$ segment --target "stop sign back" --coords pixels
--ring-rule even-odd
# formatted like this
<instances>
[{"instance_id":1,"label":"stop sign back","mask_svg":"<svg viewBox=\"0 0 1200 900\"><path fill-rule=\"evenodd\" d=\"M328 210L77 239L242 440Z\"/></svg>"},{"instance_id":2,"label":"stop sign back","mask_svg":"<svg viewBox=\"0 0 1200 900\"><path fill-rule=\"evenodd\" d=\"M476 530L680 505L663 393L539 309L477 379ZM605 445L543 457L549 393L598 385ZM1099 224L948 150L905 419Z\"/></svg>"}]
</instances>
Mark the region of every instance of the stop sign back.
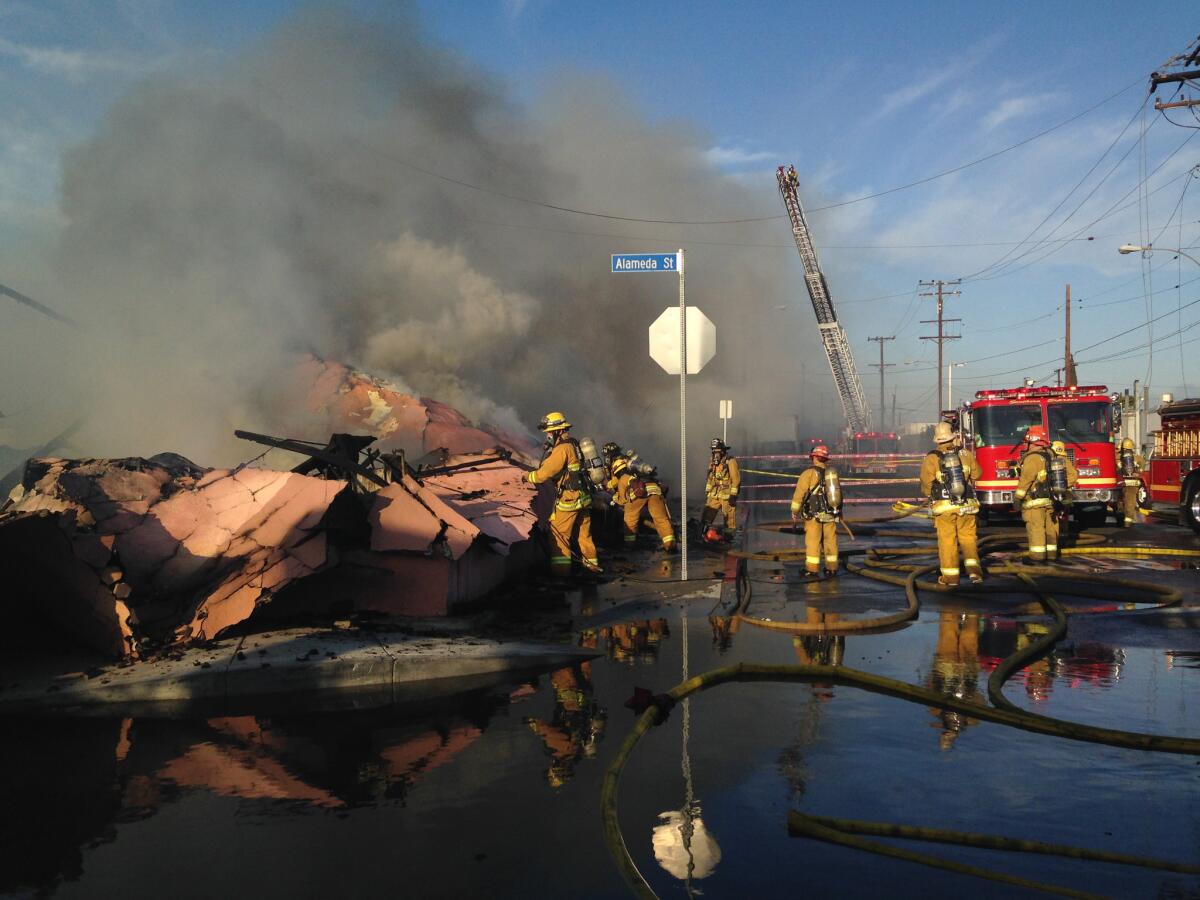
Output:
<instances>
[{"instance_id":1,"label":"stop sign back","mask_svg":"<svg viewBox=\"0 0 1200 900\"><path fill-rule=\"evenodd\" d=\"M669 375L680 375L680 308L668 306L649 328L649 354ZM706 364L714 358L716 347L716 331L714 323L697 307L687 306L686 313L687 375L698 374Z\"/></svg>"}]
</instances>

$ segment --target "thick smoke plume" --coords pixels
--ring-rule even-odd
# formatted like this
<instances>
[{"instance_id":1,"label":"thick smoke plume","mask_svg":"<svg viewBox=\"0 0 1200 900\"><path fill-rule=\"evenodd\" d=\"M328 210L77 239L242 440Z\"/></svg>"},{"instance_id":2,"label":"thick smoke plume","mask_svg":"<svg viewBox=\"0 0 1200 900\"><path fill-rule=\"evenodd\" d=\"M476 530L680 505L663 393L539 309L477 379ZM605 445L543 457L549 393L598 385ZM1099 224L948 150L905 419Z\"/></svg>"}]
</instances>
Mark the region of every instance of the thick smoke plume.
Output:
<instances>
[{"instance_id":1,"label":"thick smoke plume","mask_svg":"<svg viewBox=\"0 0 1200 900\"><path fill-rule=\"evenodd\" d=\"M173 449L213 465L251 456L254 450L231 439L232 428L295 428L295 411L280 409L292 360L302 352L342 360L454 405L473 418L527 431L547 410L561 409L577 423L577 432L659 453L669 473L677 451L677 383L646 357L646 327L678 294L673 276L609 275L608 254L616 250L667 250L712 238L713 230L608 222L557 212L454 185L433 172L506 194L654 218L712 219L775 207L773 180L766 173L752 186L717 172L704 157L710 137L681 124L652 124L629 113L617 87L596 78L564 76L530 107L516 104L501 83L428 41L417 24L384 28L332 12L307 13L223 68L154 76L114 106L93 138L64 160L62 208L66 223L53 259L69 312L87 330L45 349L46 370L62 406L77 401L88 417L72 444L85 455L149 454ZM793 266L706 243L688 250L689 300L718 324L718 358L689 385L695 464L701 464L720 398L735 399L734 441L744 441L746 422L765 438L791 436L799 402L799 355L808 353L810 377L825 366L807 317L779 313L779 306L807 302ZM778 222L754 239L787 240L786 223ZM775 263L765 275L754 263Z\"/></svg>"}]
</instances>

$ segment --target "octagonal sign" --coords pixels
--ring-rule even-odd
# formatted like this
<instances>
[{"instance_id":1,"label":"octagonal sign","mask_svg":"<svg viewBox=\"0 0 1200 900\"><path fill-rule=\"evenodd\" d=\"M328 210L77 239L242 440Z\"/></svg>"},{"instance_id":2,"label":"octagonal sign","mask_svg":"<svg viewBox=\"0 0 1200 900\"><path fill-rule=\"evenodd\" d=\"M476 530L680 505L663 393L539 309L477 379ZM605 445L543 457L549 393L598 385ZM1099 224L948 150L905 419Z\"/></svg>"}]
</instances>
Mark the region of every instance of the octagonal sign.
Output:
<instances>
[{"instance_id":1,"label":"octagonal sign","mask_svg":"<svg viewBox=\"0 0 1200 900\"><path fill-rule=\"evenodd\" d=\"M669 375L680 375L680 308L668 306L649 328L649 354ZM716 327L699 308L688 306L686 310L687 344L687 375L697 374L715 356L716 342Z\"/></svg>"}]
</instances>

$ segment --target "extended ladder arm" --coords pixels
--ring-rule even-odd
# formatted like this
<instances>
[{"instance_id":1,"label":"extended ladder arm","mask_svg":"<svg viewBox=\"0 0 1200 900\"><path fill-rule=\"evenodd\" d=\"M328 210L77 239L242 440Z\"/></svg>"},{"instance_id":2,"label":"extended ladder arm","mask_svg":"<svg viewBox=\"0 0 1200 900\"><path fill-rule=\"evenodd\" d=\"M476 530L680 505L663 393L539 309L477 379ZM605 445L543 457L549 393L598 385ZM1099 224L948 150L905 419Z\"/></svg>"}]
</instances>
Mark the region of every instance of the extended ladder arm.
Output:
<instances>
[{"instance_id":1,"label":"extended ladder arm","mask_svg":"<svg viewBox=\"0 0 1200 900\"><path fill-rule=\"evenodd\" d=\"M777 171L779 190L791 223L793 236L804 267L806 287L816 315L819 329L849 429L853 431L871 431L871 410L863 389L846 336L837 319L826 280L820 268L815 249L797 192L798 182L794 167L781 167Z\"/></svg>"}]
</instances>

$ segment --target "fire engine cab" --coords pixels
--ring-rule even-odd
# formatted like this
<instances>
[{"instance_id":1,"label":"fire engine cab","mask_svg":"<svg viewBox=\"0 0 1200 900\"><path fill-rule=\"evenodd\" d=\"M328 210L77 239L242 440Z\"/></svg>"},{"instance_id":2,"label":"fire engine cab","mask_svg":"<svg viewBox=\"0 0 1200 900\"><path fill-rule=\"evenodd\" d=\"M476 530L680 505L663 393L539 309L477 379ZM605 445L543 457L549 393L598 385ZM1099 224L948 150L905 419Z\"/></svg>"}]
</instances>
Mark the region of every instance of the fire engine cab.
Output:
<instances>
[{"instance_id":1,"label":"fire engine cab","mask_svg":"<svg viewBox=\"0 0 1200 900\"><path fill-rule=\"evenodd\" d=\"M854 455L849 467L852 473L861 474L895 475L897 471L896 458L899 454L899 438L895 432L855 432L852 437L850 452Z\"/></svg>"},{"instance_id":2,"label":"fire engine cab","mask_svg":"<svg viewBox=\"0 0 1200 900\"><path fill-rule=\"evenodd\" d=\"M1120 421L1114 422L1114 405L1105 385L1064 387L1029 387L978 391L975 400L957 411L963 446L973 451L983 471L976 485L980 507L1000 512L1012 506L1018 475L1017 469L1024 447L1024 436L1031 425L1042 425L1052 441L1062 441L1080 476L1074 492L1073 512L1084 525L1100 525L1119 499L1113 434Z\"/></svg>"},{"instance_id":3,"label":"fire engine cab","mask_svg":"<svg viewBox=\"0 0 1200 900\"><path fill-rule=\"evenodd\" d=\"M1161 418L1161 430L1153 432L1154 448L1149 465L1149 488L1152 501L1178 505L1181 524L1187 524L1200 534L1200 399L1194 398L1164 403L1158 411Z\"/></svg>"}]
</instances>

